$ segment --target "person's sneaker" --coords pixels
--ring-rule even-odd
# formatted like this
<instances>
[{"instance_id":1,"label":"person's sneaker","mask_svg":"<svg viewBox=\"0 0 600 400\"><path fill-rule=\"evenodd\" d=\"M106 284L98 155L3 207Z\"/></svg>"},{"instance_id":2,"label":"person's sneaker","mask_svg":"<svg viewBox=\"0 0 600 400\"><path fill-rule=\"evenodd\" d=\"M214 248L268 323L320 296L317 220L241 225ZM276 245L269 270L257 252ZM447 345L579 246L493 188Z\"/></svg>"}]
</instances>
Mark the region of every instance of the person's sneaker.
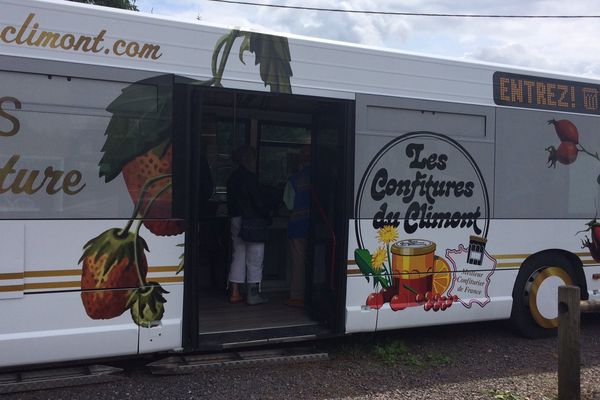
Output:
<instances>
[{"instance_id":1,"label":"person's sneaker","mask_svg":"<svg viewBox=\"0 0 600 400\"><path fill-rule=\"evenodd\" d=\"M292 307L300 307L298 308L304 307L304 300L300 299L288 299L285 301L285 305Z\"/></svg>"},{"instance_id":2,"label":"person's sneaker","mask_svg":"<svg viewBox=\"0 0 600 400\"><path fill-rule=\"evenodd\" d=\"M246 303L249 305L255 305L262 304L268 302L268 298L263 295L259 292L259 287L258 283L254 283L256 284L249 284L248 293L247 292Z\"/></svg>"}]
</instances>

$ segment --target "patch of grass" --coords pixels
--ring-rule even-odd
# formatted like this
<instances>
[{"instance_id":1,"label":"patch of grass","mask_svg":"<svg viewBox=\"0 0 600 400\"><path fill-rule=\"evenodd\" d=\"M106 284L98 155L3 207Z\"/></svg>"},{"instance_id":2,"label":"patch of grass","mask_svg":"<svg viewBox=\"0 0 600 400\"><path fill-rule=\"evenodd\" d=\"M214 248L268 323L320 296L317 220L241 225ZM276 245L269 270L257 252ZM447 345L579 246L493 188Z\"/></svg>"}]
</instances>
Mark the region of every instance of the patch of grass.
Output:
<instances>
[{"instance_id":1,"label":"patch of grass","mask_svg":"<svg viewBox=\"0 0 600 400\"><path fill-rule=\"evenodd\" d=\"M402 358L408 354L408 350L404 342L400 341L393 341L388 343L384 344L375 345L373 349L375 356L383 362L388 365L394 365Z\"/></svg>"},{"instance_id":2,"label":"patch of grass","mask_svg":"<svg viewBox=\"0 0 600 400\"><path fill-rule=\"evenodd\" d=\"M380 345L376 345L374 348L374 352L377 357L385 363L389 365L394 365L400 362L405 365L419 368L423 366L422 360L414 354L409 351L409 349L403 341L396 340Z\"/></svg>"},{"instance_id":3,"label":"patch of grass","mask_svg":"<svg viewBox=\"0 0 600 400\"><path fill-rule=\"evenodd\" d=\"M497 400L527 400L527 398L524 398L520 396L514 394L508 391L494 389L489 392L490 396L492 396L492 399Z\"/></svg>"},{"instance_id":4,"label":"patch of grass","mask_svg":"<svg viewBox=\"0 0 600 400\"><path fill-rule=\"evenodd\" d=\"M402 365L416 369L433 368L452 366L455 362L451 354L444 353L436 351L427 351L420 348L415 349L400 338L388 335L380 335L373 334L369 335L358 335L344 338L335 342L328 346L328 350L334 358L358 360L373 357L389 366Z\"/></svg>"},{"instance_id":5,"label":"patch of grass","mask_svg":"<svg viewBox=\"0 0 600 400\"><path fill-rule=\"evenodd\" d=\"M428 364L429 365L433 367L447 366L451 366L453 364L453 360L450 356L435 352L430 352L425 355L425 358Z\"/></svg>"},{"instance_id":6,"label":"patch of grass","mask_svg":"<svg viewBox=\"0 0 600 400\"><path fill-rule=\"evenodd\" d=\"M452 365L453 361L450 356L435 352L432 352L422 355L411 352L407 345L402 341L398 340L394 340L383 344L374 345L373 352L376 357L387 365L395 365L399 363L411 367L419 369L429 367L436 367Z\"/></svg>"},{"instance_id":7,"label":"patch of grass","mask_svg":"<svg viewBox=\"0 0 600 400\"><path fill-rule=\"evenodd\" d=\"M508 391L494 389L488 392L492 399L497 400L528 400L531 398L517 395ZM541 396L543 400L558 400L558 397L549 398L545 396Z\"/></svg>"}]
</instances>

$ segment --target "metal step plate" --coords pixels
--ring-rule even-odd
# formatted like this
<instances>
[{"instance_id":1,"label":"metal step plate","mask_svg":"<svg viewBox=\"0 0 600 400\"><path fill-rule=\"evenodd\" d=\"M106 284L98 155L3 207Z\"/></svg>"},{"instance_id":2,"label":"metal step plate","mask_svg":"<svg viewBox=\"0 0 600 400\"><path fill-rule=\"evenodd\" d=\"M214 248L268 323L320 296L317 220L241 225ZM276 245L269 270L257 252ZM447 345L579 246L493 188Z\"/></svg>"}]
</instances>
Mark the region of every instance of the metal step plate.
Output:
<instances>
[{"instance_id":1,"label":"metal step plate","mask_svg":"<svg viewBox=\"0 0 600 400\"><path fill-rule=\"evenodd\" d=\"M122 369L108 366L98 365L85 366L64 368L57 368L11 373L6 373L0 374L0 394L38 390L98 383L103 383L117 380L122 378Z\"/></svg>"},{"instance_id":2,"label":"metal step plate","mask_svg":"<svg viewBox=\"0 0 600 400\"><path fill-rule=\"evenodd\" d=\"M173 356L148 364L149 371L153 374L163 375L192 373L198 370L208 369L237 367L268 364L320 361L329 360L328 353L318 352L311 348L287 348L285 349L275 349L246 351L223 353L182 356Z\"/></svg>"}]
</instances>

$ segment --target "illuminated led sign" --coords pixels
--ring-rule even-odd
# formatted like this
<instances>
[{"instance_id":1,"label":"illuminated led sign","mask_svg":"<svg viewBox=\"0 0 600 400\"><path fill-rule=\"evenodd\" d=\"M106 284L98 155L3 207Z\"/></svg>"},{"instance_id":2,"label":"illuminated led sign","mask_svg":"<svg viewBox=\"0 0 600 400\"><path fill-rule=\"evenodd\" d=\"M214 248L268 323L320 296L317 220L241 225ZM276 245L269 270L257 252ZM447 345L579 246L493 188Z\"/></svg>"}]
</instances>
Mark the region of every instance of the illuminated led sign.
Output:
<instances>
[{"instance_id":1,"label":"illuminated led sign","mask_svg":"<svg viewBox=\"0 0 600 400\"><path fill-rule=\"evenodd\" d=\"M561 80L500 72L494 72L493 79L494 102L498 105L559 111L592 114L600 114L600 110L598 98L600 93L600 85L595 84Z\"/></svg>"}]
</instances>

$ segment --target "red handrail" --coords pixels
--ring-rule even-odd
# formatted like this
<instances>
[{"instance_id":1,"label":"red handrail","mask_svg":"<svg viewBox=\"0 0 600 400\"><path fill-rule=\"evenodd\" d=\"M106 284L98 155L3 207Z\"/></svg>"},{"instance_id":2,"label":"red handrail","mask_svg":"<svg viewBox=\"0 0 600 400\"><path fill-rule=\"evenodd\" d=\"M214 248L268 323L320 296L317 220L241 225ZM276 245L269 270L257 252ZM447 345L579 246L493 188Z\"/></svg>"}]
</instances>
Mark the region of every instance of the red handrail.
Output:
<instances>
[{"instance_id":1,"label":"red handrail","mask_svg":"<svg viewBox=\"0 0 600 400\"><path fill-rule=\"evenodd\" d=\"M319 212L329 231L331 235L333 244L332 247L331 259L330 274L330 289L335 290L334 282L335 268L335 258L336 238L334 230L315 192L311 188L310 190L311 196L315 203Z\"/></svg>"}]
</instances>

